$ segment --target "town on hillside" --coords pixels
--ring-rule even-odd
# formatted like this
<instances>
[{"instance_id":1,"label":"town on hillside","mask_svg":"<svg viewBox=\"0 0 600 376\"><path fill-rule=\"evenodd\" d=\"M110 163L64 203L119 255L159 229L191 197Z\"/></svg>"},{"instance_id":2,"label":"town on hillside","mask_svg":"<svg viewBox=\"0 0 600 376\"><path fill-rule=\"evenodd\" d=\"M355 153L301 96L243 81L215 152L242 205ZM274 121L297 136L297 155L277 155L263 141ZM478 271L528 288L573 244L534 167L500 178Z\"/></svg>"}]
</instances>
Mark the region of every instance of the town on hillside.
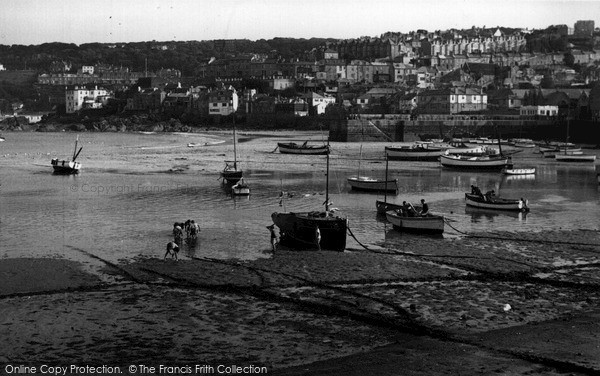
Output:
<instances>
[{"instance_id":1,"label":"town on hillside","mask_svg":"<svg viewBox=\"0 0 600 376\"><path fill-rule=\"evenodd\" d=\"M164 42L112 44L68 45L62 44L35 46L0 46L4 61L0 61L0 118L8 129L55 119L71 119L75 122L84 117L150 115L157 119L174 119L190 127L212 125L236 121L242 126L286 127L285 123L308 128L323 124L324 119L352 119L377 116L410 121L433 119L569 119L587 121L590 128L596 124L600 111L600 29L595 28L594 21L578 21L572 26L554 25L542 30L514 29L501 27L438 31L419 30L408 33L387 32L381 36L342 40L280 40L253 42L246 40L218 40L207 42ZM99 130L96 123L87 130ZM173 65L157 68L156 63Z\"/></svg>"}]
</instances>

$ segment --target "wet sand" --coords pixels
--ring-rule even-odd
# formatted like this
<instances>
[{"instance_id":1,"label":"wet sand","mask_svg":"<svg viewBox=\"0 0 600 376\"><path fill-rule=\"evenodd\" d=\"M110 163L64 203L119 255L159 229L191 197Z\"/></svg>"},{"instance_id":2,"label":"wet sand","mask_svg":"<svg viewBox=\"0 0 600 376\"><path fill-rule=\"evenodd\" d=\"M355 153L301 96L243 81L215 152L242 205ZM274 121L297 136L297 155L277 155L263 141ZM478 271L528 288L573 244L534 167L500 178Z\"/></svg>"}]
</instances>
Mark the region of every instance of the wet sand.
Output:
<instances>
[{"instance_id":1,"label":"wet sand","mask_svg":"<svg viewBox=\"0 0 600 376\"><path fill-rule=\"evenodd\" d=\"M296 375L376 375L511 374L546 375L600 373L600 234L596 231L547 231L543 232L476 234L456 239L401 240L399 250L376 247L335 252L297 252L281 249L256 261L220 260L199 257L192 259L180 253L180 261L163 260L163 245L158 246L155 257L137 258L116 264L97 259L104 267L92 272L84 265L58 258L0 258L0 364L67 364L120 366L126 375L128 365L227 365L267 367L269 374ZM217 160L222 164L222 155L213 151L211 160L200 150L187 161L199 170L212 168ZM305 138L302 134L287 133L266 139L259 152L271 152L274 139ZM164 168L173 167L174 153L165 152ZM241 143L243 153L256 152L257 144ZM335 145L343 152L357 145ZM265 229L265 250L269 246Z\"/></svg>"},{"instance_id":2,"label":"wet sand","mask_svg":"<svg viewBox=\"0 0 600 376\"><path fill-rule=\"evenodd\" d=\"M598 273L600 236L594 231L540 233L510 241L510 234L494 234L503 240L485 238L439 239L398 252L383 250L346 251L342 253L278 251L270 258L248 261L202 259L161 260L162 255L119 264L107 264L102 273L113 277L112 282L87 274L70 261L57 259L4 259L0 261L0 306L3 343L0 358L1 363L66 363L119 365L140 364L226 364L264 366L276 374L296 375L311 374L327 375L394 374L458 374L592 374L600 372L600 294Z\"/></svg>"}]
</instances>

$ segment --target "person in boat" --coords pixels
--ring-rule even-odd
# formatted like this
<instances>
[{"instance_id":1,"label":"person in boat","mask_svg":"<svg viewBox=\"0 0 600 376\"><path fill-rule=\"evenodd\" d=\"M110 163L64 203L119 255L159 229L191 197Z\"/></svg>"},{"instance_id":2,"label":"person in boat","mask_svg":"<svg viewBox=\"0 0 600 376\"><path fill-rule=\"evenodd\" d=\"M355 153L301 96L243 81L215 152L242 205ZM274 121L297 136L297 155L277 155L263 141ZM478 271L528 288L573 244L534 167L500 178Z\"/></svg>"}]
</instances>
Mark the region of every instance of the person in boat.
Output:
<instances>
[{"instance_id":1,"label":"person in boat","mask_svg":"<svg viewBox=\"0 0 600 376\"><path fill-rule=\"evenodd\" d=\"M494 190L490 190L485 193L484 197L486 201L491 201L495 195L495 191Z\"/></svg>"},{"instance_id":2,"label":"person in boat","mask_svg":"<svg viewBox=\"0 0 600 376\"><path fill-rule=\"evenodd\" d=\"M428 214L429 210L428 204L426 203L424 199L421 199L422 210L421 210L419 214L422 216L426 216Z\"/></svg>"},{"instance_id":3,"label":"person in boat","mask_svg":"<svg viewBox=\"0 0 600 376\"><path fill-rule=\"evenodd\" d=\"M168 255L169 255L177 261L178 257L179 248L178 244L173 241L169 241L171 242L168 242L166 248L166 252L163 259L165 260Z\"/></svg>"},{"instance_id":4,"label":"person in boat","mask_svg":"<svg viewBox=\"0 0 600 376\"><path fill-rule=\"evenodd\" d=\"M410 203L405 202L407 201L403 201L403 207L404 215L409 216L407 217L412 217L416 216L417 212L413 205Z\"/></svg>"},{"instance_id":5,"label":"person in boat","mask_svg":"<svg viewBox=\"0 0 600 376\"><path fill-rule=\"evenodd\" d=\"M482 197L483 195L481 191L477 186L471 185L471 194L474 194Z\"/></svg>"},{"instance_id":6,"label":"person in boat","mask_svg":"<svg viewBox=\"0 0 600 376\"><path fill-rule=\"evenodd\" d=\"M265 226L268 228L270 232L270 240L272 247L272 251L274 252L276 251L277 241L277 236L274 228L275 226L273 225L269 225L271 226Z\"/></svg>"}]
</instances>

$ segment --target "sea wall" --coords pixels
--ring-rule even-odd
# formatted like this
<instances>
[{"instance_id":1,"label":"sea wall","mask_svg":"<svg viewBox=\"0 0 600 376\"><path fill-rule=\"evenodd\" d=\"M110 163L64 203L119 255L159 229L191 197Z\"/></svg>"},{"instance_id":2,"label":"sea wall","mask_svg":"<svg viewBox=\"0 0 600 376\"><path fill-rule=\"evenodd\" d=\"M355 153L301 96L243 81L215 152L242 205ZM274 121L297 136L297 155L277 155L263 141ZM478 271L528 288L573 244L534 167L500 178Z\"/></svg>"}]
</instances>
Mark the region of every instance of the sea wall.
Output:
<instances>
[{"instance_id":1,"label":"sea wall","mask_svg":"<svg viewBox=\"0 0 600 376\"><path fill-rule=\"evenodd\" d=\"M421 115L416 119L411 119L405 115L392 117L372 116L340 120L336 120L330 123L330 140L344 142L377 141L387 142L392 141L396 142L422 140L429 138L447 138L467 136L514 138L529 138L537 140L565 140L567 133L567 123L549 119L520 119L516 118L502 119L476 116L470 117L462 116L456 117L429 115ZM572 121L569 126L569 141L573 142L593 144L600 144L600 124L589 121Z\"/></svg>"}]
</instances>

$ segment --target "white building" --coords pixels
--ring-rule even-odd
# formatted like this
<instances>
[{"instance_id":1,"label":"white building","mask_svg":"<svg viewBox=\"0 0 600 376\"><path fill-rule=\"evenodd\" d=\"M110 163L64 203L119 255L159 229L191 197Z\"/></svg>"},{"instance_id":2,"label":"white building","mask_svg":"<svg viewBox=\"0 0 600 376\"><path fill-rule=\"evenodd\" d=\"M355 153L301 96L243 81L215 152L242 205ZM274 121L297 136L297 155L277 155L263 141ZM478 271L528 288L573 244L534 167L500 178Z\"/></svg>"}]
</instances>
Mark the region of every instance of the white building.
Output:
<instances>
[{"instance_id":1,"label":"white building","mask_svg":"<svg viewBox=\"0 0 600 376\"><path fill-rule=\"evenodd\" d=\"M233 113L237 110L239 102L238 96L235 90L230 89L228 90L220 90L209 93L208 100L209 115L221 115L225 116L229 115Z\"/></svg>"},{"instance_id":2,"label":"white building","mask_svg":"<svg viewBox=\"0 0 600 376\"><path fill-rule=\"evenodd\" d=\"M101 108L103 102L104 104L109 96L109 92L105 89L95 86L92 88L73 86L71 87L67 87L65 91L66 105L66 113L74 113L84 108Z\"/></svg>"},{"instance_id":3,"label":"white building","mask_svg":"<svg viewBox=\"0 0 600 376\"><path fill-rule=\"evenodd\" d=\"M522 106L520 109L520 116L558 116L558 106L547 105L545 106Z\"/></svg>"},{"instance_id":4,"label":"white building","mask_svg":"<svg viewBox=\"0 0 600 376\"><path fill-rule=\"evenodd\" d=\"M330 104L335 104L336 100L335 97L329 96L328 95L324 96L320 95L316 93L311 93L304 96L303 99L308 103L309 107L314 109L314 113L318 115L325 113L325 108Z\"/></svg>"}]
</instances>

